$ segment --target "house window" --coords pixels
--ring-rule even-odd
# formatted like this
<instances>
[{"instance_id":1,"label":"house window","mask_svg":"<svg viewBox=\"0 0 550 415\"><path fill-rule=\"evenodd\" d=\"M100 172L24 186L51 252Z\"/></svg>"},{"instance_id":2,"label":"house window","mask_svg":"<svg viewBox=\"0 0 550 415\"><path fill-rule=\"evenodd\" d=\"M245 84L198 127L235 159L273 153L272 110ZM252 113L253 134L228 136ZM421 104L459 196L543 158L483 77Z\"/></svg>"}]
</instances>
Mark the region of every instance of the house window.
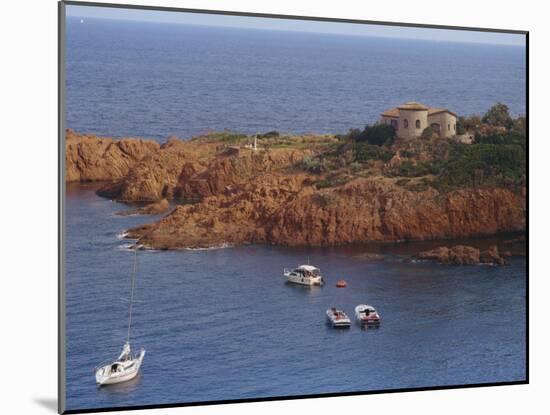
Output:
<instances>
[{"instance_id":1,"label":"house window","mask_svg":"<svg viewBox=\"0 0 550 415\"><path fill-rule=\"evenodd\" d=\"M456 130L456 124L457 123L453 124L453 128L455 132Z\"/></svg>"},{"instance_id":2,"label":"house window","mask_svg":"<svg viewBox=\"0 0 550 415\"><path fill-rule=\"evenodd\" d=\"M420 129L421 128L421 124L420 120L416 120L416 129Z\"/></svg>"},{"instance_id":3,"label":"house window","mask_svg":"<svg viewBox=\"0 0 550 415\"><path fill-rule=\"evenodd\" d=\"M448 124L448 131L450 131L450 124Z\"/></svg>"},{"instance_id":4,"label":"house window","mask_svg":"<svg viewBox=\"0 0 550 415\"><path fill-rule=\"evenodd\" d=\"M404 128L408 128L408 120L406 119L404 119Z\"/></svg>"},{"instance_id":5,"label":"house window","mask_svg":"<svg viewBox=\"0 0 550 415\"><path fill-rule=\"evenodd\" d=\"M398 128L398 124L397 120L390 120L390 122L391 126L392 126L396 129Z\"/></svg>"}]
</instances>

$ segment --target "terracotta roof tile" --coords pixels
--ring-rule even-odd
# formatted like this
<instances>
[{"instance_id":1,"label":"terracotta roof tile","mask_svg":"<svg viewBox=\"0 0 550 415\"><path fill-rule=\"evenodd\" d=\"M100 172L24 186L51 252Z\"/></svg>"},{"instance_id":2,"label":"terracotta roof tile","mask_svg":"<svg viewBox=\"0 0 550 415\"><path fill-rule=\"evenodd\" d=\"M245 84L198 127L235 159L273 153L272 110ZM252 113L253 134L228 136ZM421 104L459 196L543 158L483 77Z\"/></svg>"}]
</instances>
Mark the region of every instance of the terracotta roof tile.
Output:
<instances>
[{"instance_id":1,"label":"terracotta roof tile","mask_svg":"<svg viewBox=\"0 0 550 415\"><path fill-rule=\"evenodd\" d=\"M437 108L429 108L428 112L428 116L433 115L440 113L445 112L449 113L454 116L457 117L457 115L447 109Z\"/></svg>"},{"instance_id":2,"label":"terracotta roof tile","mask_svg":"<svg viewBox=\"0 0 550 415\"><path fill-rule=\"evenodd\" d=\"M390 117L395 118L399 117L399 109L410 110L428 110L428 116L433 115L444 112L446 112L456 117L458 116L453 112L447 109L441 108L430 108L418 103L414 102L409 102L394 108L391 108L381 113L381 116L386 117Z\"/></svg>"},{"instance_id":3,"label":"terracotta roof tile","mask_svg":"<svg viewBox=\"0 0 550 415\"><path fill-rule=\"evenodd\" d=\"M404 104L397 107L398 109L409 110L428 110L428 107L424 105L417 102L408 102Z\"/></svg>"},{"instance_id":4,"label":"terracotta roof tile","mask_svg":"<svg viewBox=\"0 0 550 415\"><path fill-rule=\"evenodd\" d=\"M382 116L391 117L397 117L399 116L399 112L398 108L391 108L381 113Z\"/></svg>"}]
</instances>

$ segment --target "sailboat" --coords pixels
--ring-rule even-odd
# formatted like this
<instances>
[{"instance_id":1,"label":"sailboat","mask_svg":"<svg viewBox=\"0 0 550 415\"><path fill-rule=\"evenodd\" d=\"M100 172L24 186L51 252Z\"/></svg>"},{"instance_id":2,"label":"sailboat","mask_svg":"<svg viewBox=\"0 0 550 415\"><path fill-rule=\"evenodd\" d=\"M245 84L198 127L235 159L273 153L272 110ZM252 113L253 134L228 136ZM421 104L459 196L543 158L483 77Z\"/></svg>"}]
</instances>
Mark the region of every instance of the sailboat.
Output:
<instances>
[{"instance_id":1,"label":"sailboat","mask_svg":"<svg viewBox=\"0 0 550 415\"><path fill-rule=\"evenodd\" d=\"M135 248L134 263L132 274L129 307L128 328L127 339L120 354L116 360L107 364L100 364L95 370L96 383L100 385L106 385L119 383L131 380L137 376L146 351L142 348L137 354L132 353L130 345L130 340L132 317L132 309L136 275L137 259L137 248Z\"/></svg>"}]
</instances>

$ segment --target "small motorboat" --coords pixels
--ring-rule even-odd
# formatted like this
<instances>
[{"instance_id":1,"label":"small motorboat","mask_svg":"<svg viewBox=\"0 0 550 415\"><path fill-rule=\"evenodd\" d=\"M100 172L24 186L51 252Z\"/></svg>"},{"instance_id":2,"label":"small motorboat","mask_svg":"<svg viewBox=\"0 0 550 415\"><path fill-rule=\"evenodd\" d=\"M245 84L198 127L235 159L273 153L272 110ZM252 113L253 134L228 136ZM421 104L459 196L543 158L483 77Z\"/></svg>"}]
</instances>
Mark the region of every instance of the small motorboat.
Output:
<instances>
[{"instance_id":1,"label":"small motorboat","mask_svg":"<svg viewBox=\"0 0 550 415\"><path fill-rule=\"evenodd\" d=\"M369 305L361 304L355 307L355 314L358 321L362 325L380 325L380 317L378 313L374 307Z\"/></svg>"},{"instance_id":2,"label":"small motorboat","mask_svg":"<svg viewBox=\"0 0 550 415\"><path fill-rule=\"evenodd\" d=\"M339 280L338 282L337 280L336 287L340 288L344 288L347 287L347 282L344 280Z\"/></svg>"},{"instance_id":3,"label":"small motorboat","mask_svg":"<svg viewBox=\"0 0 550 415\"><path fill-rule=\"evenodd\" d=\"M327 318L331 323L333 327L350 327L351 323L349 318L344 311L337 309L333 307L326 311Z\"/></svg>"},{"instance_id":4,"label":"small motorboat","mask_svg":"<svg viewBox=\"0 0 550 415\"><path fill-rule=\"evenodd\" d=\"M138 354L132 354L129 343L125 343L122 351L118 358L113 362L105 365L96 369L96 383L100 385L107 385L119 383L131 380L139 373L139 370L145 354L145 350L142 348Z\"/></svg>"},{"instance_id":5,"label":"small motorboat","mask_svg":"<svg viewBox=\"0 0 550 415\"><path fill-rule=\"evenodd\" d=\"M283 274L287 279L287 281L292 283L309 286L320 286L324 284L323 276L321 276L320 269L314 266L308 265L302 265L292 270L284 269Z\"/></svg>"}]
</instances>

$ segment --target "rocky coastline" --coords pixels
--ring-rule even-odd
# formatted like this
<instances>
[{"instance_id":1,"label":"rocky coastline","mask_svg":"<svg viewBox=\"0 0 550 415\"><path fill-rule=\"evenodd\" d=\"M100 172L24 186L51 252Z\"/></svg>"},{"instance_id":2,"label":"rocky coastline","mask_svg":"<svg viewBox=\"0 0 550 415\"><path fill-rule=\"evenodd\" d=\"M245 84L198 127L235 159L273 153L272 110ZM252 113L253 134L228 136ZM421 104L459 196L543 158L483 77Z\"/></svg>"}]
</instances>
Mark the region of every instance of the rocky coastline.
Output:
<instances>
[{"instance_id":1,"label":"rocky coastline","mask_svg":"<svg viewBox=\"0 0 550 415\"><path fill-rule=\"evenodd\" d=\"M141 246L152 249L178 249L252 243L263 243L290 246L330 246L371 241L403 241L477 237L526 230L525 188L513 189L500 186L486 187L463 187L444 191L431 186L418 188L401 186L401 177L376 174L379 165L375 163L366 164L363 171L345 176L345 180L326 186L333 172L313 173L302 165L316 155L335 148L336 137L332 136L301 136L255 149L246 144L246 139L209 135L185 141L173 138L161 145L152 140L130 138L121 140L82 135L68 130L66 145L66 181L71 182L109 181L96 192L101 196L124 202L148 202L150 207L137 209L132 213L145 214L167 213L159 220L128 230L127 237L137 239ZM167 201L186 201L170 210ZM447 251L447 258L456 258L455 247ZM446 257L442 251L432 255L439 260Z\"/></svg>"}]
</instances>

